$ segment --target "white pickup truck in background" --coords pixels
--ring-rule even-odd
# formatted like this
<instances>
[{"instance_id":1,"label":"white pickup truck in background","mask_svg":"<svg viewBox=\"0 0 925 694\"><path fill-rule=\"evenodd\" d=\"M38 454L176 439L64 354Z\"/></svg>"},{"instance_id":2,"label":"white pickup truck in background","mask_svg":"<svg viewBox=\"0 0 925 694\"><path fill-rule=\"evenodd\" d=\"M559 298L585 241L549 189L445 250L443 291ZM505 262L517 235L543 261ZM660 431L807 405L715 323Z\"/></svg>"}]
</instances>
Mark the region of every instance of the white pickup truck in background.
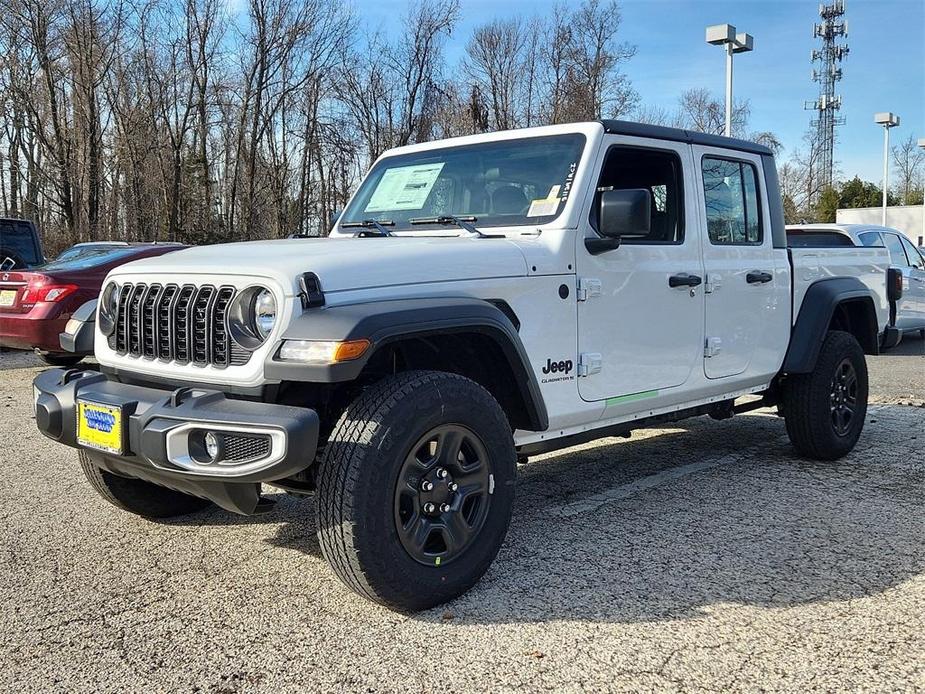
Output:
<instances>
[{"instance_id":1,"label":"white pickup truck in background","mask_svg":"<svg viewBox=\"0 0 925 694\"><path fill-rule=\"evenodd\" d=\"M642 124L604 121L487 134L403 147L380 156L327 238L282 240L195 248L121 266L104 283L95 324L95 353L102 371L50 370L35 378L37 425L45 435L77 449L88 480L103 497L127 511L158 519L188 513L212 503L242 514L266 512L274 506L261 484L315 497L320 545L336 574L357 593L400 610L418 610L453 598L471 587L490 565L504 539L511 513L518 458L685 417L708 415L719 419L762 407L777 406L797 452L812 459L833 459L851 452L864 426L868 388L865 356L899 340L891 320L899 287L888 279L889 256L884 248L788 248L773 154L755 143Z\"/></svg>"},{"instance_id":2,"label":"white pickup truck in background","mask_svg":"<svg viewBox=\"0 0 925 694\"><path fill-rule=\"evenodd\" d=\"M850 256L853 251L844 251L846 247L872 247L883 248L887 253L890 266L896 270L897 280L902 282L902 295L896 305L895 326L903 333L917 332L925 339L925 256L900 230L876 225L854 224L808 224L787 226L788 241L791 246L804 247L814 247L827 258L838 256Z\"/></svg>"}]
</instances>

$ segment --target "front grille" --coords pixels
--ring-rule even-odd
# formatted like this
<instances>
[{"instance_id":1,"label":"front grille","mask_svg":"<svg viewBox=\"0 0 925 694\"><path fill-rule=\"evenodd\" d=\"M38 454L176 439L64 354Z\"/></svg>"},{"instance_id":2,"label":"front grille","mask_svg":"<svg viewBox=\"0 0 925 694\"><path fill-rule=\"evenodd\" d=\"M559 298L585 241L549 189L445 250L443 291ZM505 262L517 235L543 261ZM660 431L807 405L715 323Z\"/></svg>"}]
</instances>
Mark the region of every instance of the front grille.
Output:
<instances>
[{"instance_id":1,"label":"front grille","mask_svg":"<svg viewBox=\"0 0 925 694\"><path fill-rule=\"evenodd\" d=\"M120 354L184 363L220 366L245 364L251 353L241 349L231 341L227 323L228 309L237 292L234 287L225 286L128 283L122 286L115 329L109 340L110 347Z\"/></svg>"},{"instance_id":2,"label":"front grille","mask_svg":"<svg viewBox=\"0 0 925 694\"><path fill-rule=\"evenodd\" d=\"M221 439L222 461L242 462L261 459L269 456L271 449L270 437L261 435L251 435L223 433Z\"/></svg>"}]
</instances>

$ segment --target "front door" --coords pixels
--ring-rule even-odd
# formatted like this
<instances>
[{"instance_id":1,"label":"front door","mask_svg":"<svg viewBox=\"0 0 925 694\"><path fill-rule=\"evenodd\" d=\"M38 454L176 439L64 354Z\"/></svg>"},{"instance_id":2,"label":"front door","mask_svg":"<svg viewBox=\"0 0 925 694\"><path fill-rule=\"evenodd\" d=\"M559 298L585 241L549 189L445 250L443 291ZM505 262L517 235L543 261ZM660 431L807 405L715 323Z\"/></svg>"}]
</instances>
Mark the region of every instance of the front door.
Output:
<instances>
[{"instance_id":1,"label":"front door","mask_svg":"<svg viewBox=\"0 0 925 694\"><path fill-rule=\"evenodd\" d=\"M598 192L594 197L585 229L577 235L577 274L579 279L578 330L579 363L588 377L579 378L579 393L585 401L606 401L608 406L644 399L655 402L682 387L700 363L703 346L703 295L698 220L685 212L697 195L692 178L690 145L639 138L608 136L601 151L599 188L647 189L651 196L651 228L647 237L623 241L620 247L595 255L586 250L584 238L596 236Z\"/></svg>"},{"instance_id":2,"label":"front door","mask_svg":"<svg viewBox=\"0 0 925 694\"><path fill-rule=\"evenodd\" d=\"M788 301L789 289L786 276L778 277L769 220L762 204L761 192L764 188L760 155L696 146L693 150L702 202L700 212L706 231L702 239L705 274L705 317L704 374L712 380L746 373L756 376L777 367L772 363L764 364L763 344L776 344L780 336L768 333L775 330L786 331L789 326L783 309Z\"/></svg>"}]
</instances>

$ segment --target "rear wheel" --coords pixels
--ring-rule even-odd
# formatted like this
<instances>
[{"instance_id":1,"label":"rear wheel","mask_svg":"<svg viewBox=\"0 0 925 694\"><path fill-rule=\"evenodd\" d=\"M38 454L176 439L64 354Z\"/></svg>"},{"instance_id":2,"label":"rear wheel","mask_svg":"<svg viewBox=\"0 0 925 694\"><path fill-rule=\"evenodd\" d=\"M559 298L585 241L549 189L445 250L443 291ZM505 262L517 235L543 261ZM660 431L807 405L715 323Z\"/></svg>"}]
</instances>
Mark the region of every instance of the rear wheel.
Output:
<instances>
[{"instance_id":1,"label":"rear wheel","mask_svg":"<svg viewBox=\"0 0 925 694\"><path fill-rule=\"evenodd\" d=\"M74 366L85 358L81 355L77 355L66 353L61 353L39 352L40 359L47 364L54 366L69 367Z\"/></svg>"},{"instance_id":2,"label":"rear wheel","mask_svg":"<svg viewBox=\"0 0 925 694\"><path fill-rule=\"evenodd\" d=\"M340 579L358 594L398 610L413 611L429 608L462 594L479 580L496 556L507 531L513 502L516 459L511 429L504 412L491 395L475 382L457 375L439 372L408 372L389 377L360 395L347 409L332 432L319 467L317 499L319 538L323 553Z\"/></svg>"},{"instance_id":3,"label":"rear wheel","mask_svg":"<svg viewBox=\"0 0 925 694\"><path fill-rule=\"evenodd\" d=\"M868 395L868 372L863 350L853 335L840 331L832 331L827 334L820 351L815 369L811 373L788 376L783 391L785 421L789 438L796 449L803 455L814 459L829 460L840 458L852 450L860 436L866 415Z\"/></svg>"},{"instance_id":4,"label":"rear wheel","mask_svg":"<svg viewBox=\"0 0 925 694\"><path fill-rule=\"evenodd\" d=\"M192 496L138 479L122 477L101 469L94 464L86 452L79 451L80 464L87 479L98 494L112 504L123 510L151 519L166 519L190 514L204 509L211 505L210 501Z\"/></svg>"}]
</instances>

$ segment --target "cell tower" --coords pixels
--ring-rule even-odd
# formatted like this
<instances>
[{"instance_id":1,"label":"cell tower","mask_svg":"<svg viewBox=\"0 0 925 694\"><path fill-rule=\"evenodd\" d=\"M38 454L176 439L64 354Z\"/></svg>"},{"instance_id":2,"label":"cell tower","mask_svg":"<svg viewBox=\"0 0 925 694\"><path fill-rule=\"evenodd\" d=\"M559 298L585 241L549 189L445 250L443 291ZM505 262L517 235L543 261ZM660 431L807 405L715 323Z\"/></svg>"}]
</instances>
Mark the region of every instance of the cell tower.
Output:
<instances>
[{"instance_id":1,"label":"cell tower","mask_svg":"<svg viewBox=\"0 0 925 694\"><path fill-rule=\"evenodd\" d=\"M805 102L804 108L817 111L817 118L810 122L816 130L816 139L819 155L816 161L815 175L821 186L831 186L833 179L833 158L835 139L835 126L844 124L845 119L836 115L842 104L841 96L835 93L836 83L842 79L841 62L849 52L848 45L836 43L839 37L847 38L847 22L843 20L845 9L844 0L835 0L828 4L820 4L819 9L821 23L814 24L814 38L822 39L822 48L812 50L811 59L813 64L812 79L820 84L818 100Z\"/></svg>"}]
</instances>

